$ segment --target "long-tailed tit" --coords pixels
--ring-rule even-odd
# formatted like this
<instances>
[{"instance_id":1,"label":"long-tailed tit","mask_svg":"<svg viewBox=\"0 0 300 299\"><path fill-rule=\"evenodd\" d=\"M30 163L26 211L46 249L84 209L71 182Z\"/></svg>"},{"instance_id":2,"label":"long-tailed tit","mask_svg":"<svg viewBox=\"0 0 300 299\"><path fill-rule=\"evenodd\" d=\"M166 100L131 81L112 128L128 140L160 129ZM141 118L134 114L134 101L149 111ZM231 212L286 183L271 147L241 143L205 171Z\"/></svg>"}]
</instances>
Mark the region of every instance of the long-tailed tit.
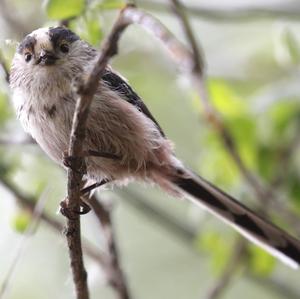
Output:
<instances>
[{"instance_id":1,"label":"long-tailed tit","mask_svg":"<svg viewBox=\"0 0 300 299\"><path fill-rule=\"evenodd\" d=\"M249 239L260 245L274 255L295 267L300 263L300 242L282 230L265 220L225 193L184 167L174 154L171 142L166 137L161 128L141 99L121 76L107 67L92 103L87 125L84 149L87 153L97 153L86 157L87 175L90 181L109 181L118 184L134 179L153 182L169 193L178 196L187 196L194 202L203 206L232 226ZM50 157L59 164L63 165L63 154L68 148L73 115L77 97L73 84L74 78L89 72L98 57L98 52L70 30L60 27L54 28L42 28L34 31L21 42L14 57L11 70L10 83L13 93L13 101L19 118L24 128Z\"/></svg>"}]
</instances>

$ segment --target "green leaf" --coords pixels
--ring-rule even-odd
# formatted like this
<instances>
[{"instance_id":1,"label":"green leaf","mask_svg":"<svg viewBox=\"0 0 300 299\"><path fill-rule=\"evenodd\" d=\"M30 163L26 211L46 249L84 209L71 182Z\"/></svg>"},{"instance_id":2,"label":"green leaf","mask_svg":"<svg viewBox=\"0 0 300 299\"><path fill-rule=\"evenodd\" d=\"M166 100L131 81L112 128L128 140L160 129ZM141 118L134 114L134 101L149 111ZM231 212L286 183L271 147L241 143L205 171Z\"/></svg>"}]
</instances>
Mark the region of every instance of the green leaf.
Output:
<instances>
[{"instance_id":1,"label":"green leaf","mask_svg":"<svg viewBox=\"0 0 300 299\"><path fill-rule=\"evenodd\" d=\"M232 187L239 179L240 175L232 159L228 159L228 153L224 149L223 145L220 141L219 136L215 134L210 132L205 135L205 139L201 142L206 145L209 150L203 151L200 164L199 172L204 173L207 178L215 183L220 186L225 187Z\"/></svg>"},{"instance_id":2,"label":"green leaf","mask_svg":"<svg viewBox=\"0 0 300 299\"><path fill-rule=\"evenodd\" d=\"M91 19L86 22L87 41L93 45L96 45L100 43L100 42L103 38L103 32L101 26L100 21L99 21L95 19Z\"/></svg>"},{"instance_id":3,"label":"green leaf","mask_svg":"<svg viewBox=\"0 0 300 299\"><path fill-rule=\"evenodd\" d=\"M276 150L271 146L263 144L258 145L257 162L257 168L259 172L259 173L264 179L268 180L272 179L274 175L274 171L276 170L276 165L278 160L278 156Z\"/></svg>"},{"instance_id":4,"label":"green leaf","mask_svg":"<svg viewBox=\"0 0 300 299\"><path fill-rule=\"evenodd\" d=\"M81 22L82 24L81 29L78 30L80 37L84 40L88 42L93 45L98 45L104 37L100 22L99 20L92 16L88 18L84 18L85 20Z\"/></svg>"},{"instance_id":5,"label":"green leaf","mask_svg":"<svg viewBox=\"0 0 300 299\"><path fill-rule=\"evenodd\" d=\"M300 185L299 183L300 179L299 174L295 173L295 171L292 171L288 176L286 182L287 180L287 184L289 197L295 204L299 209L300 207Z\"/></svg>"},{"instance_id":6,"label":"green leaf","mask_svg":"<svg viewBox=\"0 0 300 299\"><path fill-rule=\"evenodd\" d=\"M12 171L13 171L13 167L10 162L6 155L7 154L7 150L3 149L0 149L0 176L3 178L8 178Z\"/></svg>"},{"instance_id":7,"label":"green leaf","mask_svg":"<svg viewBox=\"0 0 300 299\"><path fill-rule=\"evenodd\" d=\"M294 35L290 30L286 28L287 29L283 30L281 37L281 40L285 48L286 53L289 57L290 60L292 64L298 64L300 61L300 55L299 46L297 41Z\"/></svg>"},{"instance_id":8,"label":"green leaf","mask_svg":"<svg viewBox=\"0 0 300 299\"><path fill-rule=\"evenodd\" d=\"M230 85L226 83L226 81L218 79L210 79L208 86L211 98L216 109L221 112L224 116L228 117L239 116L244 113L245 113L246 109L245 101L239 97Z\"/></svg>"},{"instance_id":9,"label":"green leaf","mask_svg":"<svg viewBox=\"0 0 300 299\"><path fill-rule=\"evenodd\" d=\"M245 114L241 114L241 115L231 118L227 120L226 124L233 137L236 144L238 150L243 160L247 165L248 167L255 168L256 164L256 147L257 143L256 128L255 117Z\"/></svg>"},{"instance_id":10,"label":"green leaf","mask_svg":"<svg viewBox=\"0 0 300 299\"><path fill-rule=\"evenodd\" d=\"M289 126L294 118L298 118L300 117L300 113L299 102L297 101L284 101L276 103L270 110L270 117L275 130L276 130L276 136L281 135L284 133L284 132Z\"/></svg>"},{"instance_id":11,"label":"green leaf","mask_svg":"<svg viewBox=\"0 0 300 299\"><path fill-rule=\"evenodd\" d=\"M66 19L80 15L84 10L85 8L85 0L62 0L64 1L58 0L48 0L46 4L46 10L47 14L50 19Z\"/></svg>"},{"instance_id":12,"label":"green leaf","mask_svg":"<svg viewBox=\"0 0 300 299\"><path fill-rule=\"evenodd\" d=\"M232 241L231 243L228 239L225 240L223 236L217 232L211 231L207 231L199 236L196 241L196 245L199 250L207 252L211 255L211 263L212 269L215 274L219 274L224 268L231 254Z\"/></svg>"},{"instance_id":13,"label":"green leaf","mask_svg":"<svg viewBox=\"0 0 300 299\"><path fill-rule=\"evenodd\" d=\"M28 227L30 223L32 218L30 213L24 210L22 210L15 215L12 221L12 225L15 230L20 233L24 233Z\"/></svg>"},{"instance_id":14,"label":"green leaf","mask_svg":"<svg viewBox=\"0 0 300 299\"><path fill-rule=\"evenodd\" d=\"M250 258L249 256L250 264L250 269L256 274L265 277L269 276L273 271L275 267L276 263L276 259L268 253L262 249L252 244L249 248Z\"/></svg>"},{"instance_id":15,"label":"green leaf","mask_svg":"<svg viewBox=\"0 0 300 299\"><path fill-rule=\"evenodd\" d=\"M95 46L100 44L102 40L104 35L103 33L100 19L95 11L87 11L84 15L70 22L70 29L77 33L80 37L82 39L86 41Z\"/></svg>"},{"instance_id":16,"label":"green leaf","mask_svg":"<svg viewBox=\"0 0 300 299\"><path fill-rule=\"evenodd\" d=\"M125 5L125 1L123 0L103 0L98 6L99 8L104 10L113 9L120 9L124 7Z\"/></svg>"},{"instance_id":17,"label":"green leaf","mask_svg":"<svg viewBox=\"0 0 300 299\"><path fill-rule=\"evenodd\" d=\"M1 93L0 94L0 127L4 125L6 121L7 121L12 114L12 113L8 104L8 102L5 94Z\"/></svg>"}]
</instances>

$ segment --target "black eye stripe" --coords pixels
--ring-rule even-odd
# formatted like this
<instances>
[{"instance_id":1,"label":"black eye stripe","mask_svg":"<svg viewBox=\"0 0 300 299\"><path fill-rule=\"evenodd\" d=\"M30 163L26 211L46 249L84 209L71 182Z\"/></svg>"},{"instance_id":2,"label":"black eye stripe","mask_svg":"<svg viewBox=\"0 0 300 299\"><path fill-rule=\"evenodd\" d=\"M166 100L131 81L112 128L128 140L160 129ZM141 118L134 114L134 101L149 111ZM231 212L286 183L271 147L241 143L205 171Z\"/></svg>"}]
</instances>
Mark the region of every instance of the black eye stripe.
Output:
<instances>
[{"instance_id":1,"label":"black eye stripe","mask_svg":"<svg viewBox=\"0 0 300 299\"><path fill-rule=\"evenodd\" d=\"M50 29L49 27L49 32L50 40L55 48L59 47L61 42L61 41L65 41L69 43L71 43L77 40L79 40L79 37L74 33L70 30L66 28L62 27L54 27L56 28L51 27Z\"/></svg>"},{"instance_id":2,"label":"black eye stripe","mask_svg":"<svg viewBox=\"0 0 300 299\"><path fill-rule=\"evenodd\" d=\"M32 52L34 51L34 47L37 41L35 40L37 39L32 36L26 36L20 44L18 48L18 52L21 53L26 49L30 50Z\"/></svg>"}]
</instances>

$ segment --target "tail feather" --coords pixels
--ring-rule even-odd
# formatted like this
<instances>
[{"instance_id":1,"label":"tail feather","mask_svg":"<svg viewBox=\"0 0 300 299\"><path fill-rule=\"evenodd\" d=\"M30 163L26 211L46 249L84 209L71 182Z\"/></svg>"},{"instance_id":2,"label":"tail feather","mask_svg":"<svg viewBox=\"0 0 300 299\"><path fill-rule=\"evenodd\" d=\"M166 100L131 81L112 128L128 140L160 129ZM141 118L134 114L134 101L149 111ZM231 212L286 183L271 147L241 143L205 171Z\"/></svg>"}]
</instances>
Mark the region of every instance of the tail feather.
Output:
<instances>
[{"instance_id":1,"label":"tail feather","mask_svg":"<svg viewBox=\"0 0 300 299\"><path fill-rule=\"evenodd\" d=\"M203 206L211 212L232 226L247 238L258 245L262 247L271 254L284 262L294 268L298 268L300 264L300 241L290 235L281 229L261 217L239 202L202 178L188 171L185 171L184 175L178 175L173 181L175 187L190 196L193 201Z\"/></svg>"}]
</instances>

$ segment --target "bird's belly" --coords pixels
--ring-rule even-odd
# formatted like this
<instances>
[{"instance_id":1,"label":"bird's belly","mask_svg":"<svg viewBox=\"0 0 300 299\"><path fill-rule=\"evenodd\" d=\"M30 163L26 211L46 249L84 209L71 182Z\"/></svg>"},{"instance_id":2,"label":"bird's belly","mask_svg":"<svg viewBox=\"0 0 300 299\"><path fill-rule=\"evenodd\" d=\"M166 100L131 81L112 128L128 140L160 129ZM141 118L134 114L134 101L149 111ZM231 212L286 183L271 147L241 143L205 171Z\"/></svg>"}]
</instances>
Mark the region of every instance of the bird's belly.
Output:
<instances>
[{"instance_id":1,"label":"bird's belly","mask_svg":"<svg viewBox=\"0 0 300 299\"><path fill-rule=\"evenodd\" d=\"M86 159L88 176L96 180L100 180L106 178L117 180L130 177L145 176L149 165L156 166L167 164L172 151L169 141L163 138L153 122L147 118L133 106L122 99L111 96L108 99L96 97L92 103L87 123L86 138L83 145L85 151L90 150L101 153L116 155L118 159L92 156L87 156ZM24 127L33 137L45 152L55 161L62 166L63 162L63 155L68 149L74 109L74 101L64 102L57 102L53 105L54 102L52 98L52 104L46 107L44 102L42 106L38 106L26 109L27 115L24 110L20 119Z\"/></svg>"},{"instance_id":2,"label":"bird's belly","mask_svg":"<svg viewBox=\"0 0 300 299\"><path fill-rule=\"evenodd\" d=\"M27 128L32 136L46 153L57 163L62 164L63 153L68 150L68 146L71 127L69 123L65 121L63 117L56 111L56 115L52 117L43 113L37 113L34 115L28 117L28 121Z\"/></svg>"}]
</instances>

